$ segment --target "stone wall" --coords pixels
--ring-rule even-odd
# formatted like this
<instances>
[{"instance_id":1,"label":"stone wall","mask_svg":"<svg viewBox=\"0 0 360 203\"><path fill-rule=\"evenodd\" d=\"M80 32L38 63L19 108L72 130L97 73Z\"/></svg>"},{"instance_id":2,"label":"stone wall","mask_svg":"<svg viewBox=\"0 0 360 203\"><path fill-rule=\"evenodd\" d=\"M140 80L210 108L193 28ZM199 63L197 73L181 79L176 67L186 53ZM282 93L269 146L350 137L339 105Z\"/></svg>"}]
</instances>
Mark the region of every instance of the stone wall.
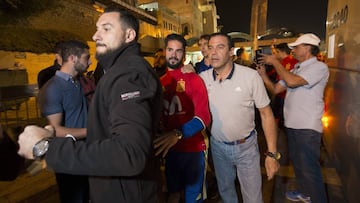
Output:
<instances>
[{"instance_id":1,"label":"stone wall","mask_svg":"<svg viewBox=\"0 0 360 203\"><path fill-rule=\"evenodd\" d=\"M47 67L53 65L55 57L54 54L49 54L45 53L41 54L37 54L29 52L10 52L0 51L0 68L7 69L11 69L22 68L26 69L28 74L29 84L37 84L37 75L40 70ZM95 43L90 41L89 40L88 44L90 48L91 59L92 63L88 70L94 70L96 66L97 62L95 58Z\"/></svg>"},{"instance_id":2,"label":"stone wall","mask_svg":"<svg viewBox=\"0 0 360 203\"><path fill-rule=\"evenodd\" d=\"M7 23L0 21L0 36L3 40L0 41L0 50L9 51L16 51L38 53L51 53L55 43L61 40L77 39L90 42L95 31L95 25L100 13L95 10L89 0L88 2L69 0L65 0L63 1L59 1L51 7L44 11L31 15L26 18L20 18L12 23ZM10 14L3 16L0 13L0 17L6 18L10 19Z\"/></svg>"}]
</instances>

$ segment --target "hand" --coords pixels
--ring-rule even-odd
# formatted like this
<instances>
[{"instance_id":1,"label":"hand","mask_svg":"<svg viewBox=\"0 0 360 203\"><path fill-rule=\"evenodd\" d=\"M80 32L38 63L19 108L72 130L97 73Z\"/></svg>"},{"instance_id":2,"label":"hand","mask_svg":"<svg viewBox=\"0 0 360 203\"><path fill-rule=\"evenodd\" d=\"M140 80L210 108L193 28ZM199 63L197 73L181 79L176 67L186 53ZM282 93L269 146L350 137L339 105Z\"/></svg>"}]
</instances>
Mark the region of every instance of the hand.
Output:
<instances>
[{"instance_id":1,"label":"hand","mask_svg":"<svg viewBox=\"0 0 360 203\"><path fill-rule=\"evenodd\" d=\"M275 55L259 54L262 56L260 57L259 58L258 63L261 64L273 65L275 61L279 61L278 60Z\"/></svg>"},{"instance_id":2,"label":"hand","mask_svg":"<svg viewBox=\"0 0 360 203\"><path fill-rule=\"evenodd\" d=\"M170 131L155 139L154 143L154 147L156 150L155 154L156 156L160 154L162 154L162 158L164 158L167 154L171 147L172 147L177 143L179 139L175 131Z\"/></svg>"},{"instance_id":3,"label":"hand","mask_svg":"<svg viewBox=\"0 0 360 203\"><path fill-rule=\"evenodd\" d=\"M54 136L54 128L51 126L47 126L44 128L32 125L33 126L26 126L24 130L19 136L18 142L19 146L18 154L23 157L27 159L34 159L33 154L33 148L37 142L46 137L50 137Z\"/></svg>"},{"instance_id":4,"label":"hand","mask_svg":"<svg viewBox=\"0 0 360 203\"><path fill-rule=\"evenodd\" d=\"M272 158L268 156L266 156L265 161L265 167L268 181L269 180L271 180L277 172L279 170L280 166L279 162L273 158Z\"/></svg>"},{"instance_id":5,"label":"hand","mask_svg":"<svg viewBox=\"0 0 360 203\"><path fill-rule=\"evenodd\" d=\"M257 64L256 69L259 74L261 77L266 76L267 76L266 70L264 66L265 65L261 65Z\"/></svg>"},{"instance_id":6,"label":"hand","mask_svg":"<svg viewBox=\"0 0 360 203\"><path fill-rule=\"evenodd\" d=\"M195 71L194 67L190 64L186 64L188 65L184 65L181 69L182 73L191 73L195 72Z\"/></svg>"}]
</instances>

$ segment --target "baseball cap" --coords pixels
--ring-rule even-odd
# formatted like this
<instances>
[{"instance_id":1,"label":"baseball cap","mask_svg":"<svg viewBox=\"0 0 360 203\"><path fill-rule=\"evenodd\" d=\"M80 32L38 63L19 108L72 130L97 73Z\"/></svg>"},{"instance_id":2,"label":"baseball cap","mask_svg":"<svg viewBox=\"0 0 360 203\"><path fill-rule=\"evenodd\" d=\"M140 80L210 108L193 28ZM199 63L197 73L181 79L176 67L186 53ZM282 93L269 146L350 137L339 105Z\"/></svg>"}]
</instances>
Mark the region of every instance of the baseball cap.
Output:
<instances>
[{"instance_id":1,"label":"baseball cap","mask_svg":"<svg viewBox=\"0 0 360 203\"><path fill-rule=\"evenodd\" d=\"M320 40L317 36L311 33L306 33L308 34L304 34L297 38L295 42L289 43L288 44L289 47L292 48L301 44L308 44L316 46L319 46Z\"/></svg>"}]
</instances>

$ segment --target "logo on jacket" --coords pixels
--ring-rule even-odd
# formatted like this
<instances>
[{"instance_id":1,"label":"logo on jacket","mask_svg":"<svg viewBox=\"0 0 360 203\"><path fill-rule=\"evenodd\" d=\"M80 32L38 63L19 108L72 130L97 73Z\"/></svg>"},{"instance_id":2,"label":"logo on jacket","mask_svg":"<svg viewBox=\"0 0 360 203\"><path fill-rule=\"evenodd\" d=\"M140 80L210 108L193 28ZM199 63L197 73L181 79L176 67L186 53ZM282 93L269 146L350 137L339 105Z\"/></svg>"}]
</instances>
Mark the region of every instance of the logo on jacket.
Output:
<instances>
[{"instance_id":1,"label":"logo on jacket","mask_svg":"<svg viewBox=\"0 0 360 203\"><path fill-rule=\"evenodd\" d=\"M122 101L126 101L127 100L136 98L140 97L140 91L133 91L135 92L130 92L122 94L121 93L121 97Z\"/></svg>"},{"instance_id":2,"label":"logo on jacket","mask_svg":"<svg viewBox=\"0 0 360 203\"><path fill-rule=\"evenodd\" d=\"M183 79L179 79L181 80L177 81L176 92L184 92L185 90L185 81Z\"/></svg>"}]
</instances>

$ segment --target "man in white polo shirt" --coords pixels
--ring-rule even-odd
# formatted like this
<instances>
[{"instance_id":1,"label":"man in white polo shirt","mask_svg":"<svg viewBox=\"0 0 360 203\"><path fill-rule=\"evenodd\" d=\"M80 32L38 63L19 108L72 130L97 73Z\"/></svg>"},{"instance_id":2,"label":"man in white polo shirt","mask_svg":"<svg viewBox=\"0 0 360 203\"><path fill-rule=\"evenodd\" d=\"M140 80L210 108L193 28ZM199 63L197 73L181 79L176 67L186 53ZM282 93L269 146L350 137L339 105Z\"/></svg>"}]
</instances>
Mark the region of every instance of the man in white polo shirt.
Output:
<instances>
[{"instance_id":1,"label":"man in white polo shirt","mask_svg":"<svg viewBox=\"0 0 360 203\"><path fill-rule=\"evenodd\" d=\"M277 134L277 129L274 117L271 109L269 105L270 101L262 80L255 70L233 63L232 58L234 50L233 43L230 37L224 34L218 33L210 34L209 47L209 57L213 68L199 74L204 81L208 92L210 109L213 119L211 128L210 147L212 154L219 192L224 203L229 203L238 202L238 199L234 182L237 175L241 186L241 190L244 203L263 203L261 186L260 155L257 140L257 133L255 129L255 107L259 109L268 149L265 165L268 179L272 179L279 168L278 158L280 158L276 148Z\"/></svg>"},{"instance_id":2,"label":"man in white polo shirt","mask_svg":"<svg viewBox=\"0 0 360 203\"><path fill-rule=\"evenodd\" d=\"M271 93L276 94L287 90L284 103L284 122L288 143L289 155L293 165L295 173L297 186L297 191L290 191L286 193L287 199L294 201L310 202L317 203L326 203L327 199L319 162L321 139L323 129L321 120L324 110L324 100L323 102L324 89L327 83L329 75L329 71L327 65L320 61L318 61L316 57L319 52L319 47L320 39L312 33L301 35L295 42L287 44L292 50L295 58L299 61L291 72L286 70L281 64L275 55L264 55L258 62L265 64L273 65L276 71L282 80L275 84L270 81L265 72L263 66L257 69L264 81L266 86Z\"/></svg>"}]
</instances>

